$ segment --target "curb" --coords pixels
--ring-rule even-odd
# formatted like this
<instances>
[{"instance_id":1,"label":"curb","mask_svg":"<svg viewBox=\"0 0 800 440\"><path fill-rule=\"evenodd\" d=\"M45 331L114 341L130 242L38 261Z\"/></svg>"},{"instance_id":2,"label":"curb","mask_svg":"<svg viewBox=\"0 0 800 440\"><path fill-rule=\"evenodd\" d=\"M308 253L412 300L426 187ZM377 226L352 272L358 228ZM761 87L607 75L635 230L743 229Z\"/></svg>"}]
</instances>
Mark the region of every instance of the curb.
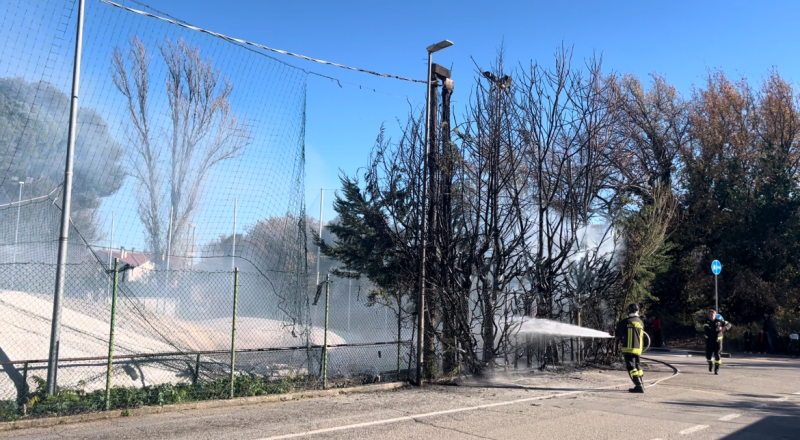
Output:
<instances>
[{"instance_id":1,"label":"curb","mask_svg":"<svg viewBox=\"0 0 800 440\"><path fill-rule=\"evenodd\" d=\"M705 356L705 352L703 351L698 351L686 350L689 354L701 356ZM730 353L720 353L721 358L730 358L732 357Z\"/></svg>"},{"instance_id":2,"label":"curb","mask_svg":"<svg viewBox=\"0 0 800 440\"><path fill-rule=\"evenodd\" d=\"M687 354L704 356L705 352L704 351L685 349L675 349L659 347L657 348L650 348L647 352L668 353L685 353ZM730 353L722 353L719 355L723 358L730 358L732 357Z\"/></svg>"},{"instance_id":3,"label":"curb","mask_svg":"<svg viewBox=\"0 0 800 440\"><path fill-rule=\"evenodd\" d=\"M366 393L399 389L408 386L404 381L384 384L370 385L337 389L313 391L305 391L285 394L237 398L226 400L211 400L161 406L149 406L127 410L128 415L122 416L124 410L116 410L105 412L98 412L59 417L48 417L0 423L0 432L22 429L51 427L75 423L119 419L117 418L140 416L200 409L208 409L255 405L265 403L283 402L310 398L331 397L346 394Z\"/></svg>"}]
</instances>

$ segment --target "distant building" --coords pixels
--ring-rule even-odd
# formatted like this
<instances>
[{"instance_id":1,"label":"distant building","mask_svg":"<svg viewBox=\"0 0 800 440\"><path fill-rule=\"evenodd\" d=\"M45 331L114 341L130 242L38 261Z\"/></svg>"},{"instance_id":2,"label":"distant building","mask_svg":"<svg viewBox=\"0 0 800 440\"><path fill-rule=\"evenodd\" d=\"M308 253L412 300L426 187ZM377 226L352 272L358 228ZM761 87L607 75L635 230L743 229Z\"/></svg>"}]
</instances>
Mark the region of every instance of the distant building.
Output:
<instances>
[{"instance_id":1,"label":"distant building","mask_svg":"<svg viewBox=\"0 0 800 440\"><path fill-rule=\"evenodd\" d=\"M124 249L113 250L104 249L96 251L99 258L104 262L111 261L115 258L118 258L121 266L128 265L132 268L124 272L124 281L135 281L141 279L147 272L155 269L155 257L151 254L132 251L128 251Z\"/></svg>"}]
</instances>

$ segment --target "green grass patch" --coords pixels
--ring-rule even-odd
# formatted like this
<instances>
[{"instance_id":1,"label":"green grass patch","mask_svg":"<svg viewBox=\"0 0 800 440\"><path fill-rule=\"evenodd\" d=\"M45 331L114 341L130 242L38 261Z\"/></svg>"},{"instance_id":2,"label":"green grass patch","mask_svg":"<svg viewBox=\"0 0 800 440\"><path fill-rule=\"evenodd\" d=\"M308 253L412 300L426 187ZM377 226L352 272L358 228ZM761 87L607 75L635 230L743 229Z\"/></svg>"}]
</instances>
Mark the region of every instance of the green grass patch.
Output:
<instances>
[{"instance_id":1,"label":"green grass patch","mask_svg":"<svg viewBox=\"0 0 800 440\"><path fill-rule=\"evenodd\" d=\"M105 390L86 392L84 381L73 387L59 387L54 395L46 394L46 381L35 375L36 389L18 400L8 400L0 401L0 421L12 421L24 418L72 415L106 410ZM112 387L110 395L110 410L126 410L147 406L160 406L181 403L230 398L231 378L223 378L196 384L165 384L142 387ZM296 390L308 388L306 376L293 376L276 380L253 374L242 374L234 378L234 397L247 397L289 393Z\"/></svg>"}]
</instances>

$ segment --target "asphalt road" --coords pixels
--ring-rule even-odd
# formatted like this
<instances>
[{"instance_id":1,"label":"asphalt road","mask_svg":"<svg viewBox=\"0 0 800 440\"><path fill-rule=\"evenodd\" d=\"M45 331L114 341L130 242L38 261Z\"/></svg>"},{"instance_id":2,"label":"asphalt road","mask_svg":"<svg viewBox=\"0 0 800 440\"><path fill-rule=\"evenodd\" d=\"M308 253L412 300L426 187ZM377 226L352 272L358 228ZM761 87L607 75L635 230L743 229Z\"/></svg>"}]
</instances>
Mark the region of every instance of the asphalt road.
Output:
<instances>
[{"instance_id":1,"label":"asphalt road","mask_svg":"<svg viewBox=\"0 0 800 440\"><path fill-rule=\"evenodd\" d=\"M704 358L655 355L651 357L666 362L681 370L678 375L665 366L649 361L645 369L647 382L652 384L643 396L626 393L629 383L624 372L588 370L566 374L511 374L490 382L466 384L459 386L429 386L422 390L411 388L396 391L315 399L236 408L198 410L37 429L0 433L0 438L31 439L228 439L261 440L285 438L332 439L582 439L694 439L800 439L800 360L737 358L726 360L720 377L709 374Z\"/></svg>"}]
</instances>

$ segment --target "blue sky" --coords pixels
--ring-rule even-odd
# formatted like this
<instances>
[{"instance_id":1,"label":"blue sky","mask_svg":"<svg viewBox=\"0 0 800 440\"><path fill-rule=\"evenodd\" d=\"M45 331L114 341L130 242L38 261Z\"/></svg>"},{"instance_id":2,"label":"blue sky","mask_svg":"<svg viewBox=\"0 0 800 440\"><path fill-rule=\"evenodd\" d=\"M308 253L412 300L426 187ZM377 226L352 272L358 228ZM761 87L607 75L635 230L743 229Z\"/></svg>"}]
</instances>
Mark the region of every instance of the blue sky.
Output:
<instances>
[{"instance_id":1,"label":"blue sky","mask_svg":"<svg viewBox=\"0 0 800 440\"><path fill-rule=\"evenodd\" d=\"M467 105L477 65L484 69L491 64L501 43L505 43L507 65L528 64L532 59L551 66L555 49L562 43L574 47L576 64L595 53L603 54L605 70L644 76L657 71L687 96L695 84L701 84L708 69L720 68L732 76L743 76L756 83L774 66L789 80L799 79L800 59L795 48L800 32L796 24L800 9L794 2L770 2L766 5L743 1L603 2L578 1L546 2L431 2L320 1L286 2L246 0L139 0L153 8L203 28L261 44L343 64L418 79L425 78L427 45L449 38L456 45L436 54L434 61L452 69L456 88L453 100L456 115ZM340 170L352 176L365 162L381 125L385 123L391 136L399 133L396 118L405 119L410 107L422 108L425 92L423 85L357 73L276 54L277 59L318 74L336 78L338 82L314 75L307 76L305 201L310 215L318 217L319 188L338 188ZM146 33L155 42L165 32L175 37L186 31L140 17L132 18L95 0L87 0L89 37L81 102L96 107L114 125L113 118L125 119L121 100L108 79L108 55L112 46L126 40L128 32ZM259 129L267 137L275 113L296 115L299 76L285 72L276 74L290 88L287 94L271 98L268 80L270 66L225 42L201 34L196 40L209 44L202 49L235 79L246 113L263 107L262 114L248 115L267 120ZM260 186L243 188L238 176L231 181L215 181L209 192L209 202L197 222L215 225L197 233L206 241L227 230L232 216L232 198L239 197L240 225L244 226L266 215L258 205L271 202ZM25 41L13 35L3 54L23 60L22 65L9 65L5 75L23 74L37 80L49 46L31 50L18 44ZM143 246L139 223L132 209L126 214L117 211L117 234L126 234L123 225L128 225L130 246ZM14 12L46 16L68 0L34 3L42 12L25 7L25 0L11 2ZM260 167L262 162L247 160L222 166L217 177L229 178L234 166ZM325 220L332 218L332 191L325 193ZM65 46L58 53L60 64L67 65L72 49ZM33 20L31 33L56 25ZM68 73L55 81L66 93L69 83ZM131 184L116 197L132 199ZM142 9L134 0L117 0L127 6ZM102 215L103 229L110 229L110 215ZM283 103L288 110L271 108L272 102ZM289 173L279 163L273 173ZM122 204L109 199L103 209Z\"/></svg>"},{"instance_id":2,"label":"blue sky","mask_svg":"<svg viewBox=\"0 0 800 440\"><path fill-rule=\"evenodd\" d=\"M435 55L435 61L453 68L456 111L466 104L475 68L471 57L482 67L490 64L501 42L505 42L508 62L526 64L533 59L548 64L556 47L563 42L574 47L577 62L595 52L603 53L605 69L645 76L652 71L661 73L682 92L688 95L709 68L721 68L731 75L744 75L756 82L774 65L787 79L797 79L800 59L796 44L800 36L800 3L787 1L758 2L734 1L611 2L579 1L436 2L316 1L285 2L241 0L147 0L148 4L194 24L262 44L336 62L421 79L425 72L425 46L445 38L454 41L456 45ZM339 167L350 174L363 164L382 121L395 128L394 117L404 117L408 107L405 96L420 106L424 100L423 86L372 77L284 57L289 63L364 86L343 85L342 89L329 81L311 76L308 91L306 200L311 214L317 216L316 202L320 187L336 188ZM371 86L384 93L364 91Z\"/></svg>"}]
</instances>

